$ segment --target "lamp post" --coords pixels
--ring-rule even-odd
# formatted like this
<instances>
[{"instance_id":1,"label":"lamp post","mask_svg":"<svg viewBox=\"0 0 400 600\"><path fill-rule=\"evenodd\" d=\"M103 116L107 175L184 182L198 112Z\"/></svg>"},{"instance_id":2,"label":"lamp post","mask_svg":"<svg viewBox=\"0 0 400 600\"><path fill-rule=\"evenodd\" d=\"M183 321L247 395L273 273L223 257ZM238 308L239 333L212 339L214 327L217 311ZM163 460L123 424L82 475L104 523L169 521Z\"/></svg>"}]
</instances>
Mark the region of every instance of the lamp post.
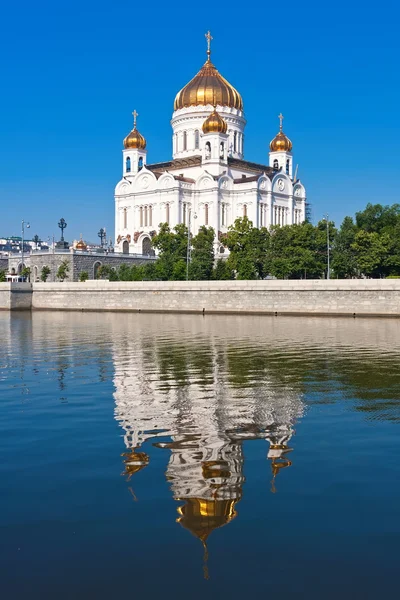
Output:
<instances>
[{"instance_id":1,"label":"lamp post","mask_svg":"<svg viewBox=\"0 0 400 600\"><path fill-rule=\"evenodd\" d=\"M22 240L21 257L21 274L24 267L24 240L25 226L27 229L30 228L30 224L29 221L27 224L23 219L21 225L22 236Z\"/></svg>"},{"instance_id":2,"label":"lamp post","mask_svg":"<svg viewBox=\"0 0 400 600\"><path fill-rule=\"evenodd\" d=\"M63 244L64 242L64 231L67 227L67 223L64 218L61 218L58 224L58 226L61 230L61 238L60 240Z\"/></svg>"},{"instance_id":3,"label":"lamp post","mask_svg":"<svg viewBox=\"0 0 400 600\"><path fill-rule=\"evenodd\" d=\"M188 281L189 277L189 266L191 255L190 232L191 234L191 210L189 210L188 213L188 224L187 245L187 260L186 277L186 281ZM195 212L192 218L196 219L197 218L197 214Z\"/></svg>"},{"instance_id":4,"label":"lamp post","mask_svg":"<svg viewBox=\"0 0 400 600\"><path fill-rule=\"evenodd\" d=\"M327 279L330 279L330 248L329 229L329 216L327 215L325 215L326 224L327 228Z\"/></svg>"},{"instance_id":5,"label":"lamp post","mask_svg":"<svg viewBox=\"0 0 400 600\"><path fill-rule=\"evenodd\" d=\"M103 248L104 242L105 240L106 242L106 230L105 228L101 228L98 233L98 237L100 238L101 242L101 248Z\"/></svg>"}]
</instances>

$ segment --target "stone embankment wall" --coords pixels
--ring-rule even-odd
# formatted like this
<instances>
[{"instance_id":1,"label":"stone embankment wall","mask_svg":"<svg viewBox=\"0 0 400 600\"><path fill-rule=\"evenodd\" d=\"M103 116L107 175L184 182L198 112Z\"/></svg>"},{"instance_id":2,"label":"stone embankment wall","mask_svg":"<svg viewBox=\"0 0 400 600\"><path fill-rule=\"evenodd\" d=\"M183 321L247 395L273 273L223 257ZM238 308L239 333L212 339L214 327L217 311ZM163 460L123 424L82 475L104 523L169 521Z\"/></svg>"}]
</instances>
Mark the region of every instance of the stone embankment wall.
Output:
<instances>
[{"instance_id":1,"label":"stone embankment wall","mask_svg":"<svg viewBox=\"0 0 400 600\"><path fill-rule=\"evenodd\" d=\"M0 283L0 310L31 310L33 293L32 292L32 285L28 283L21 283L17 284L9 283Z\"/></svg>"},{"instance_id":2,"label":"stone embankment wall","mask_svg":"<svg viewBox=\"0 0 400 600\"><path fill-rule=\"evenodd\" d=\"M32 283L31 305L33 310L119 311L212 313L313 315L400 316L400 280L303 280L299 281L237 281L183 282L124 282L90 281L83 283ZM1 300L2 287L11 284L0 284L0 309L13 307L13 301ZM27 284L12 284L7 293L18 296L18 286ZM22 306L16 300L15 307Z\"/></svg>"}]
</instances>

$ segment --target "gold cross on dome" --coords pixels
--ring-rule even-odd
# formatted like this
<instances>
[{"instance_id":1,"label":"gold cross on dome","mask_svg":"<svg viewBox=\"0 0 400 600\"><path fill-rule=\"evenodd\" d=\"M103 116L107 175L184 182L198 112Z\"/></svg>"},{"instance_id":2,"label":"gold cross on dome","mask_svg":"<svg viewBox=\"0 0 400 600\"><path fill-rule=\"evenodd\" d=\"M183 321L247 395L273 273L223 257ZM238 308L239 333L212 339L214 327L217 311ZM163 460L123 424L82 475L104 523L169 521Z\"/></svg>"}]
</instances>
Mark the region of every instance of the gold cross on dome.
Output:
<instances>
[{"instance_id":1,"label":"gold cross on dome","mask_svg":"<svg viewBox=\"0 0 400 600\"><path fill-rule=\"evenodd\" d=\"M282 132L283 125L283 121L284 117L281 112L278 116L278 117L280 120L280 129Z\"/></svg>"},{"instance_id":2,"label":"gold cross on dome","mask_svg":"<svg viewBox=\"0 0 400 600\"><path fill-rule=\"evenodd\" d=\"M136 110L137 109L135 109L132 114L134 118L134 128L136 128L136 122L137 118L139 115Z\"/></svg>"},{"instance_id":3,"label":"gold cross on dome","mask_svg":"<svg viewBox=\"0 0 400 600\"><path fill-rule=\"evenodd\" d=\"M209 30L205 35L205 36L207 40L207 53L209 59L211 52L211 42L213 39Z\"/></svg>"}]
</instances>

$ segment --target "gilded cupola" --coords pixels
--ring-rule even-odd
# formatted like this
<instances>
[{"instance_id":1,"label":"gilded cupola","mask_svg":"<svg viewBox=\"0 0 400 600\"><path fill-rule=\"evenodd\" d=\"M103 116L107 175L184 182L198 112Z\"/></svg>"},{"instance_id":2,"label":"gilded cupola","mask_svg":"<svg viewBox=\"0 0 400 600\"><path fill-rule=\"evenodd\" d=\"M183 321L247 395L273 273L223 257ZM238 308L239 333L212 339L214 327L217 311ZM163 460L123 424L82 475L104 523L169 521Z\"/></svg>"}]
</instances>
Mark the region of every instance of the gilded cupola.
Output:
<instances>
[{"instance_id":1,"label":"gilded cupola","mask_svg":"<svg viewBox=\"0 0 400 600\"><path fill-rule=\"evenodd\" d=\"M138 114L135 109L133 113L134 121L134 126L132 130L126 137L123 142L125 150L129 148L135 149L140 149L144 150L146 147L146 139L140 133L137 129L136 123Z\"/></svg>"},{"instance_id":2,"label":"gilded cupola","mask_svg":"<svg viewBox=\"0 0 400 600\"><path fill-rule=\"evenodd\" d=\"M75 248L76 250L85 251L87 250L87 245L83 239L81 234L81 237L79 241L77 243Z\"/></svg>"},{"instance_id":3,"label":"gilded cupola","mask_svg":"<svg viewBox=\"0 0 400 600\"><path fill-rule=\"evenodd\" d=\"M237 90L221 75L213 64L210 59L211 52L210 45L212 38L209 31L206 35L208 47L207 52L207 59L203 66L197 74L185 87L180 90L176 96L174 104L174 111L191 106L204 105L214 105L225 106L237 109L243 111L243 104L241 96Z\"/></svg>"},{"instance_id":4,"label":"gilded cupola","mask_svg":"<svg viewBox=\"0 0 400 600\"><path fill-rule=\"evenodd\" d=\"M283 118L284 118L282 114L279 115L280 123L280 128L279 132L275 137L270 143L270 150L273 152L291 152L293 145L291 141L285 134L283 131Z\"/></svg>"},{"instance_id":5,"label":"gilded cupola","mask_svg":"<svg viewBox=\"0 0 400 600\"><path fill-rule=\"evenodd\" d=\"M204 122L202 128L204 134L213 133L221 133L226 134L228 126L225 120L220 116L216 110L216 107L214 107L214 111L210 114Z\"/></svg>"}]
</instances>

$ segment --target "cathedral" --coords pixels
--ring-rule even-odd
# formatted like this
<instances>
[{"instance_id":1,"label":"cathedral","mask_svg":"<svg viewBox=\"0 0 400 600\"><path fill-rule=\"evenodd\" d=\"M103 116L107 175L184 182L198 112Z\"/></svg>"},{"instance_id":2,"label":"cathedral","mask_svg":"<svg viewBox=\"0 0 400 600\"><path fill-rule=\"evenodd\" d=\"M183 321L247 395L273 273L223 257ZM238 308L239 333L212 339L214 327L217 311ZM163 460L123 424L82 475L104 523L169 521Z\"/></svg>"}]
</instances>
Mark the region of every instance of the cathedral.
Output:
<instances>
[{"instance_id":1,"label":"cathedral","mask_svg":"<svg viewBox=\"0 0 400 600\"><path fill-rule=\"evenodd\" d=\"M292 143L283 130L283 116L279 114L280 124L279 131L270 144L269 165L245 161L245 120L242 96L219 72L211 61L211 36L209 31L206 35L207 43L207 60L195 77L176 94L172 118L172 160L158 163L148 163L146 138L137 129L137 112L133 111L134 126L123 142L123 175L115 190L115 252L151 254L151 239L156 233L160 223L168 223L171 228L181 223L186 224L194 236L201 226L213 227L216 233L215 250L219 253L224 253L223 236L238 217L248 217L255 226L287 225L304 222L306 214L306 191L293 169Z\"/></svg>"}]
</instances>

